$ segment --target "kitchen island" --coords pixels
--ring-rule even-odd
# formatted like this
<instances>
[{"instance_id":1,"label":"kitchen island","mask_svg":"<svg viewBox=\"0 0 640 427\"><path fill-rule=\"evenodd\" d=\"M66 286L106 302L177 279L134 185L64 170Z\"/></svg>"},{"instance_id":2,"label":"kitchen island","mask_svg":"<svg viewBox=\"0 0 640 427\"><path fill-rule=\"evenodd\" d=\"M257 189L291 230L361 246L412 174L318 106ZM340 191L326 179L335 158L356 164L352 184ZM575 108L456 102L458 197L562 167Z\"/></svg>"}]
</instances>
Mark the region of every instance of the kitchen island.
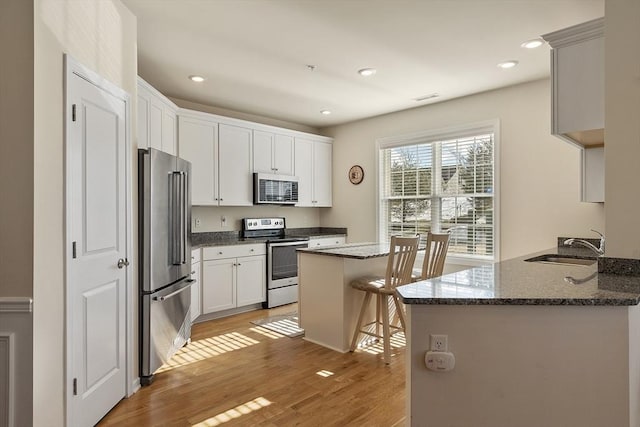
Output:
<instances>
[{"instance_id":1,"label":"kitchen island","mask_svg":"<svg viewBox=\"0 0 640 427\"><path fill-rule=\"evenodd\" d=\"M579 426L640 426L640 278L599 273L597 263L588 266L524 261L539 254L556 253L556 248L540 253L479 267L400 287L397 292L407 307L407 421L412 426L487 426L496 427ZM448 335L448 350L455 355L455 368L448 372L429 371L425 366L425 354L430 346L430 334Z\"/></svg>"},{"instance_id":2,"label":"kitchen island","mask_svg":"<svg viewBox=\"0 0 640 427\"><path fill-rule=\"evenodd\" d=\"M300 327L306 331L304 339L340 352L348 352L364 295L364 292L352 289L349 284L354 278L371 275L384 275L386 268L389 251L389 244L365 243L353 243L321 248L298 249L299 305L299 317ZM374 313L374 305L372 304L370 313Z\"/></svg>"}]
</instances>

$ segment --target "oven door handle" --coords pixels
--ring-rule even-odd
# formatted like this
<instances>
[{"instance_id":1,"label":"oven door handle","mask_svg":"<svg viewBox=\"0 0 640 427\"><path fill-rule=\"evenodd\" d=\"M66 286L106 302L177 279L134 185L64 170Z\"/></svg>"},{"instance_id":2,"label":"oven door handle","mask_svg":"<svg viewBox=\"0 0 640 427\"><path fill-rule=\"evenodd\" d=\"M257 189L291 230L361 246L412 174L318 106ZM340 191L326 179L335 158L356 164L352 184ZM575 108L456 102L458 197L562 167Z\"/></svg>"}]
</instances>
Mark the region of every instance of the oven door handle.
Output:
<instances>
[{"instance_id":1,"label":"oven door handle","mask_svg":"<svg viewBox=\"0 0 640 427\"><path fill-rule=\"evenodd\" d=\"M300 245L304 245L308 248L308 241L306 240L302 240L302 241L282 242L268 242L267 246L276 247L293 246Z\"/></svg>"}]
</instances>

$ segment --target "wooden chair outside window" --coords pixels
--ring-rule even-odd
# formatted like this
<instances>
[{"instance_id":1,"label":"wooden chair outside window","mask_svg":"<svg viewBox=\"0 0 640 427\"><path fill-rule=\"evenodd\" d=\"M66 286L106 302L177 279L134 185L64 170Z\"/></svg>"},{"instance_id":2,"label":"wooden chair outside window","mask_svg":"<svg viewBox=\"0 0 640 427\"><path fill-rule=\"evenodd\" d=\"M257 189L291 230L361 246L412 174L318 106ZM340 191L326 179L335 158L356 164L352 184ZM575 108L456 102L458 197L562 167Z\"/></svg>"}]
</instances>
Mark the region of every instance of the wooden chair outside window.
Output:
<instances>
[{"instance_id":1,"label":"wooden chair outside window","mask_svg":"<svg viewBox=\"0 0 640 427\"><path fill-rule=\"evenodd\" d=\"M405 330L405 321L402 307L395 293L397 287L411 282L411 275L417 252L419 237L401 237L391 236L390 249L385 277L364 277L353 280L350 284L354 289L365 291L365 295L360 312L351 345L350 351L355 351L359 335L361 333L383 339L384 355L384 363L390 363L391 343L391 335ZM371 296L376 295L376 320L363 325L364 318L370 303ZM397 314L401 325L392 325L390 321L389 302L389 296L393 299ZM375 331L371 332L369 327L375 324ZM382 334L379 333L382 327Z\"/></svg>"}]
</instances>

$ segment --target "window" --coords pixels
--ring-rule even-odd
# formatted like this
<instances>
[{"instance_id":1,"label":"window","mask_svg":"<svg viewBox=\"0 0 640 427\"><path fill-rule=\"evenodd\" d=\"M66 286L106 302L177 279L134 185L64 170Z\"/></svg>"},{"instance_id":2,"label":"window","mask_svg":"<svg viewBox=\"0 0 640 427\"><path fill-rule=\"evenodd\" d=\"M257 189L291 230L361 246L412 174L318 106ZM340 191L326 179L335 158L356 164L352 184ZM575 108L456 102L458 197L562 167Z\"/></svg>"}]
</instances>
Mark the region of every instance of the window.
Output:
<instances>
[{"instance_id":1,"label":"window","mask_svg":"<svg viewBox=\"0 0 640 427\"><path fill-rule=\"evenodd\" d=\"M417 135L381 140L379 146L380 178L379 231L381 241L388 241L391 235L425 234L429 231L440 232L449 231L451 235L449 255L471 258L494 259L496 252L496 203L495 190L496 124L492 123L434 133L424 133Z\"/></svg>"}]
</instances>

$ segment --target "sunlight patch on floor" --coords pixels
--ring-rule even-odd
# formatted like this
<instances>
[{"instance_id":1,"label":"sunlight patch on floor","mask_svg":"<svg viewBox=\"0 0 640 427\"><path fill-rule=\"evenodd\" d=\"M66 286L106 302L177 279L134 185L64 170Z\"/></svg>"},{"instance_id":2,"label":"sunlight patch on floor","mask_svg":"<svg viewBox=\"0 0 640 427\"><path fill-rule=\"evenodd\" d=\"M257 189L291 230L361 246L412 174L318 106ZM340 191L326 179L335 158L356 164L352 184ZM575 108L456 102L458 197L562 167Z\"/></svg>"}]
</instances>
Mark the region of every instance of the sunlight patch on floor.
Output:
<instances>
[{"instance_id":1,"label":"sunlight patch on floor","mask_svg":"<svg viewBox=\"0 0 640 427\"><path fill-rule=\"evenodd\" d=\"M322 377L328 377L334 375L334 373L330 371L326 370L322 370L317 372L316 373L316 374Z\"/></svg>"},{"instance_id":2,"label":"sunlight patch on floor","mask_svg":"<svg viewBox=\"0 0 640 427\"><path fill-rule=\"evenodd\" d=\"M179 367L184 366L213 357L232 351L248 347L260 343L258 341L236 332L230 333L195 341L182 348L166 363L155 373L164 372Z\"/></svg>"},{"instance_id":3,"label":"sunlight patch on floor","mask_svg":"<svg viewBox=\"0 0 640 427\"><path fill-rule=\"evenodd\" d=\"M269 330L260 326L258 326L250 328L250 330L257 333L273 339L278 339L284 337L284 335L279 334Z\"/></svg>"},{"instance_id":4,"label":"sunlight patch on floor","mask_svg":"<svg viewBox=\"0 0 640 427\"><path fill-rule=\"evenodd\" d=\"M214 427L233 420L267 406L273 403L263 397L258 397L258 398L235 407L199 423L193 425L192 427Z\"/></svg>"},{"instance_id":5,"label":"sunlight patch on floor","mask_svg":"<svg viewBox=\"0 0 640 427\"><path fill-rule=\"evenodd\" d=\"M367 340L359 344L355 352L364 352L372 354L384 354L384 345L382 339L370 339L372 340ZM395 349L402 348L406 347L406 341L404 333L398 333L391 336L390 341L391 349Z\"/></svg>"}]
</instances>

